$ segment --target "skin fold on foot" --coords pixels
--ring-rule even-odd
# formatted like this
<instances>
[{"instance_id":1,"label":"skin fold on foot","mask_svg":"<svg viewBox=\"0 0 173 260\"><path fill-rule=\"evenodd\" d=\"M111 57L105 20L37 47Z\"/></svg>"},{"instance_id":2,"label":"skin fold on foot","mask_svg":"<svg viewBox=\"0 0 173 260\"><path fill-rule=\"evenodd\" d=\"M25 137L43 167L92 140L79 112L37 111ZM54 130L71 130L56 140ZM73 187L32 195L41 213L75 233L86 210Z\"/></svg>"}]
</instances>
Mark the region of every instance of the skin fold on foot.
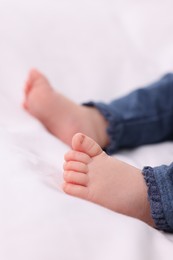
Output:
<instances>
[{"instance_id":1,"label":"skin fold on foot","mask_svg":"<svg viewBox=\"0 0 173 260\"><path fill-rule=\"evenodd\" d=\"M71 150L65 154L64 173L64 181L63 188L64 192L70 195L78 197L98 204L114 211L133 217L137 218L147 223L152 226L154 226L154 224L150 214L150 208L147 196L147 188L143 177L140 170L130 165L115 158L108 156L94 140L83 134L77 132L72 139L72 150Z\"/></svg>"},{"instance_id":2,"label":"skin fold on foot","mask_svg":"<svg viewBox=\"0 0 173 260\"><path fill-rule=\"evenodd\" d=\"M28 78L26 82L24 91L25 97L23 104L24 109L41 122L51 133L57 137L66 144L71 145L71 140L73 135L78 132L82 132L93 138L94 140L98 142L101 147L105 147L108 143L108 137L106 131L107 127L107 123L104 118L96 108L92 107L82 106L75 103L58 92L54 90L49 82L45 76L37 70L34 69L30 71Z\"/></svg>"}]
</instances>

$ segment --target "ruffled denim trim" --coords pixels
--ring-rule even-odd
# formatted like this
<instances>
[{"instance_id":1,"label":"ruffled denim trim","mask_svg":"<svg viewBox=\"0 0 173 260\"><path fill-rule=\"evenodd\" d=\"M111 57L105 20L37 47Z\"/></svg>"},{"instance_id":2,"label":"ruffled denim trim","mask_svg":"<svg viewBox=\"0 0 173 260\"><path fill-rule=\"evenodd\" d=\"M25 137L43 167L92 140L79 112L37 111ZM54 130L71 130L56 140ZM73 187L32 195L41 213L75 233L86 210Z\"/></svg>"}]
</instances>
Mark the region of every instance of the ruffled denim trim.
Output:
<instances>
[{"instance_id":1,"label":"ruffled denim trim","mask_svg":"<svg viewBox=\"0 0 173 260\"><path fill-rule=\"evenodd\" d=\"M154 172L153 168L148 166L143 168L142 173L146 182L148 189L148 197L150 204L151 211L152 217L155 223L157 229L162 230L167 232L171 232L172 230L172 229L168 224L166 220L162 204L161 196L159 190L158 186L155 179Z\"/></svg>"},{"instance_id":2,"label":"ruffled denim trim","mask_svg":"<svg viewBox=\"0 0 173 260\"><path fill-rule=\"evenodd\" d=\"M109 123L109 125L107 129L107 133L109 137L110 143L109 141L109 145L103 148L106 153L110 155L115 153L119 150L120 146L120 142L123 131L123 124L121 123L120 116L115 114L115 112L114 110L114 114L111 114L106 105L102 103L89 102L81 104L85 106L96 107L99 111Z\"/></svg>"}]
</instances>

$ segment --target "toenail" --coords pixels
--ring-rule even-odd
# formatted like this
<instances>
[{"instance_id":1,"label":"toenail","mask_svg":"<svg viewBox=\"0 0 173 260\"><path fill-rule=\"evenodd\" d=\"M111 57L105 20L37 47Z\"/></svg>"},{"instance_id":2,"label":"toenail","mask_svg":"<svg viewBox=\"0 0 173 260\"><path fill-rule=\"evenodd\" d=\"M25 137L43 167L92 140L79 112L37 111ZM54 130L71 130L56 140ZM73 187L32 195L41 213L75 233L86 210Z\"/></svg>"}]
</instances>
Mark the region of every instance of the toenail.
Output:
<instances>
[{"instance_id":1,"label":"toenail","mask_svg":"<svg viewBox=\"0 0 173 260\"><path fill-rule=\"evenodd\" d=\"M81 134L80 143L81 144L84 142L85 136Z\"/></svg>"}]
</instances>

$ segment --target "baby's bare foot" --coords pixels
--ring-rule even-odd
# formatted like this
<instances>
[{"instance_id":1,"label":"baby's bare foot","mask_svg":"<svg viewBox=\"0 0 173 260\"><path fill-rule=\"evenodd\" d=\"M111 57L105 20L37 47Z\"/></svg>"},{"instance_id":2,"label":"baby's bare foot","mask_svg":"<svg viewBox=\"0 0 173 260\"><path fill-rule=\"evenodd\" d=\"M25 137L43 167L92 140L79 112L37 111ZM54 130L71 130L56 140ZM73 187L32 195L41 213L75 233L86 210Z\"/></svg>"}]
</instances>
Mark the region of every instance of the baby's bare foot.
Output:
<instances>
[{"instance_id":1,"label":"baby's bare foot","mask_svg":"<svg viewBox=\"0 0 173 260\"><path fill-rule=\"evenodd\" d=\"M64 142L69 145L71 145L71 140L73 135L78 132L82 132L86 134L91 137L100 144L101 147L105 147L108 143L108 137L106 131L107 123L103 117L98 111L97 109L78 105L76 104L59 93L54 91L47 79L41 73L36 70L32 70L29 75L25 88L25 100L23 105L26 110L35 117L40 120L49 131Z\"/></svg>"},{"instance_id":2,"label":"baby's bare foot","mask_svg":"<svg viewBox=\"0 0 173 260\"><path fill-rule=\"evenodd\" d=\"M99 145L92 139L82 134L77 133L72 140L72 146L73 150L69 151L65 156L64 173L64 178L65 182L63 186L63 189L67 194L91 201L117 212L137 218L153 226L154 224L150 214L150 207L147 198L147 188L140 170L123 162L111 157L104 153Z\"/></svg>"}]
</instances>

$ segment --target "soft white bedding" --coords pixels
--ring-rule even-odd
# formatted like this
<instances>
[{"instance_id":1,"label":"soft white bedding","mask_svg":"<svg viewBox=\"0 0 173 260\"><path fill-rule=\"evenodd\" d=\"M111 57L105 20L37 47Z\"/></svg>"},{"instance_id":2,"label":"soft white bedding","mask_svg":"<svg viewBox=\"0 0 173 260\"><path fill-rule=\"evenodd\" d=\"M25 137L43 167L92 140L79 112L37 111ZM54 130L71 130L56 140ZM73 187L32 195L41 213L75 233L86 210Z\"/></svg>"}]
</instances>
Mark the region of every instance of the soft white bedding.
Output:
<instances>
[{"instance_id":1,"label":"soft white bedding","mask_svg":"<svg viewBox=\"0 0 173 260\"><path fill-rule=\"evenodd\" d=\"M173 68L173 18L172 14L173 4L171 0L123 0L82 1L78 0L27 0L0 0L0 159L1 166L0 179L0 259L5 260L82 260L106 259L135 260L165 260L173 259L173 235L166 234L153 229L139 221L113 212L91 203L65 195L61 190L63 155L69 148L47 132L41 124L22 110L21 103L23 95L23 85L28 71L31 67L35 67L47 74L55 88L56 88L77 102L81 102L92 99L106 101L124 94L134 88L145 84ZM139 167L149 164L154 166L164 163L169 164L173 157L173 144L168 142L163 144L141 147L132 151L122 151L117 156Z\"/></svg>"}]
</instances>

